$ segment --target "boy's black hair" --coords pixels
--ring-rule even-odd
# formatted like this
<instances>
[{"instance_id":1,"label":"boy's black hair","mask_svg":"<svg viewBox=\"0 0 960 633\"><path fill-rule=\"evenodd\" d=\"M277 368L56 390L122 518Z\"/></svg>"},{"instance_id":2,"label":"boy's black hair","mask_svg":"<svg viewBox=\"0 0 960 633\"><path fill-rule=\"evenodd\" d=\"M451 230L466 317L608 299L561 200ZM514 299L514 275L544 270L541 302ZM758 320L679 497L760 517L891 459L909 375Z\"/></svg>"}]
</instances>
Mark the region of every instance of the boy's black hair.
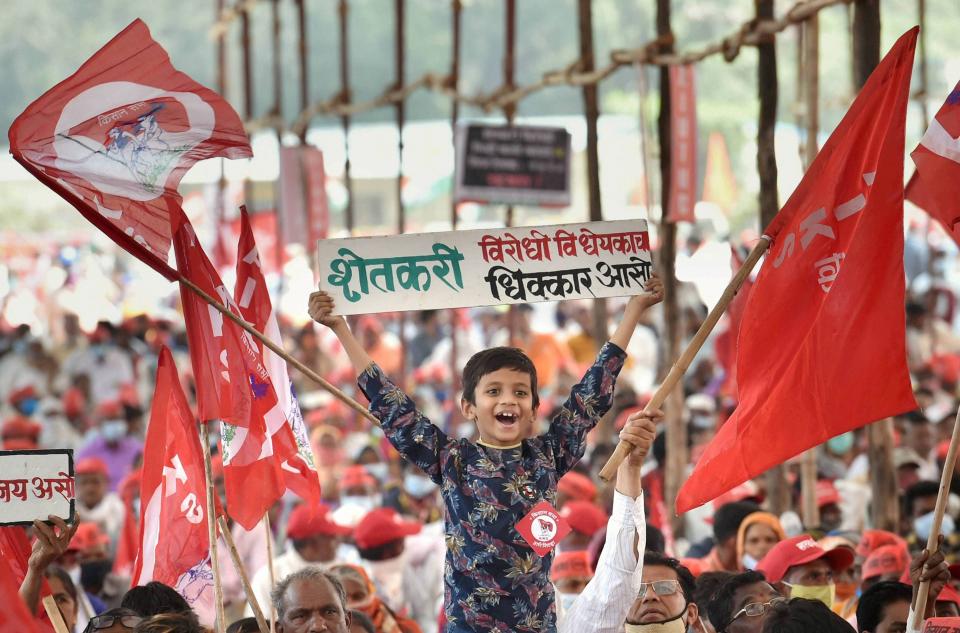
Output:
<instances>
[{"instance_id":1,"label":"boy's black hair","mask_svg":"<svg viewBox=\"0 0 960 633\"><path fill-rule=\"evenodd\" d=\"M733 614L733 597L735 592L742 587L760 582L766 582L766 578L762 573L755 571L747 571L727 578L714 592L707 605L707 611L710 621L718 632L722 633Z\"/></svg>"},{"instance_id":2,"label":"boy's black hair","mask_svg":"<svg viewBox=\"0 0 960 633\"><path fill-rule=\"evenodd\" d=\"M225 633L260 633L260 629L256 618L252 617L247 617L235 621L228 626Z\"/></svg>"},{"instance_id":3,"label":"boy's black hair","mask_svg":"<svg viewBox=\"0 0 960 633\"><path fill-rule=\"evenodd\" d=\"M648 551L664 554L666 546L665 537L662 531L648 522L645 529L646 534L645 549Z\"/></svg>"},{"instance_id":4,"label":"boy's black hair","mask_svg":"<svg viewBox=\"0 0 960 633\"><path fill-rule=\"evenodd\" d=\"M884 611L890 605L897 602L912 602L912 586L893 581L883 581L877 583L865 591L860 598L856 612L858 632L875 631L877 627L884 617Z\"/></svg>"},{"instance_id":5,"label":"boy's black hair","mask_svg":"<svg viewBox=\"0 0 960 633\"><path fill-rule=\"evenodd\" d=\"M694 594L696 581L692 573L675 558L670 557L658 552L646 550L643 559L643 565L645 568L649 566L662 566L670 568L675 572L685 599L687 603L694 602Z\"/></svg>"},{"instance_id":6,"label":"boy's black hair","mask_svg":"<svg viewBox=\"0 0 960 633\"><path fill-rule=\"evenodd\" d=\"M740 501L725 504L715 511L713 530L715 540L718 545L722 544L728 539L737 535L740 526L744 519L752 513L760 511L760 506L754 502L746 501Z\"/></svg>"},{"instance_id":7,"label":"boy's black hair","mask_svg":"<svg viewBox=\"0 0 960 633\"><path fill-rule=\"evenodd\" d=\"M903 500L903 510L906 517L913 517L913 508L914 502L918 499L926 497L936 497L939 493L939 483L927 480L921 480L908 487L904 493Z\"/></svg>"},{"instance_id":8,"label":"boy's black hair","mask_svg":"<svg viewBox=\"0 0 960 633\"><path fill-rule=\"evenodd\" d=\"M466 364L463 371L463 397L471 404L476 404L475 391L478 384L483 376L505 368L529 374L531 383L531 391L534 410L539 406L536 369L532 361L524 352L517 348L507 347L494 347L479 352L473 355Z\"/></svg>"},{"instance_id":9,"label":"boy's black hair","mask_svg":"<svg viewBox=\"0 0 960 633\"><path fill-rule=\"evenodd\" d=\"M853 629L845 620L836 614L822 602L797 598L774 608L764 622L763 633L809 633L813 631L820 633L852 633Z\"/></svg>"},{"instance_id":10,"label":"boy's black hair","mask_svg":"<svg viewBox=\"0 0 960 633\"><path fill-rule=\"evenodd\" d=\"M189 603L174 589L157 581L152 581L144 585L131 588L124 596L121 602L121 607L131 609L145 618L159 614L174 613L193 613Z\"/></svg>"},{"instance_id":11,"label":"boy's black hair","mask_svg":"<svg viewBox=\"0 0 960 633\"><path fill-rule=\"evenodd\" d=\"M720 586L735 574L731 572L723 571L715 571L711 572L703 572L696 580L696 586L694 592L694 600L698 607L703 618L708 619L706 610L709 602L713 597Z\"/></svg>"}]
</instances>

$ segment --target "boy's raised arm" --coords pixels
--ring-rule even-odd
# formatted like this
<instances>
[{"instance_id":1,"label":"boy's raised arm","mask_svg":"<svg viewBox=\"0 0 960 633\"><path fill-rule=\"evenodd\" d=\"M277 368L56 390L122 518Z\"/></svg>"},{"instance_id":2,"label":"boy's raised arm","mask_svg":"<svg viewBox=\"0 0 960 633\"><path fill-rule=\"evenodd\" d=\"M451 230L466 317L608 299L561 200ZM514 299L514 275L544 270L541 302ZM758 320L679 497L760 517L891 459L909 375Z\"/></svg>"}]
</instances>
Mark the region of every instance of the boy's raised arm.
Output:
<instances>
[{"instance_id":1,"label":"boy's raised arm","mask_svg":"<svg viewBox=\"0 0 960 633\"><path fill-rule=\"evenodd\" d=\"M352 333L345 319L341 316L332 315L333 301L329 294L319 289L310 295L308 308L311 318L332 330L343 346L357 375L362 374L373 362L370 357Z\"/></svg>"},{"instance_id":2,"label":"boy's raised arm","mask_svg":"<svg viewBox=\"0 0 960 633\"><path fill-rule=\"evenodd\" d=\"M662 301L664 294L663 284L657 274L652 274L645 286L645 292L631 297L627 304L622 318L610 340L622 350L626 349L643 313L650 307Z\"/></svg>"}]
</instances>

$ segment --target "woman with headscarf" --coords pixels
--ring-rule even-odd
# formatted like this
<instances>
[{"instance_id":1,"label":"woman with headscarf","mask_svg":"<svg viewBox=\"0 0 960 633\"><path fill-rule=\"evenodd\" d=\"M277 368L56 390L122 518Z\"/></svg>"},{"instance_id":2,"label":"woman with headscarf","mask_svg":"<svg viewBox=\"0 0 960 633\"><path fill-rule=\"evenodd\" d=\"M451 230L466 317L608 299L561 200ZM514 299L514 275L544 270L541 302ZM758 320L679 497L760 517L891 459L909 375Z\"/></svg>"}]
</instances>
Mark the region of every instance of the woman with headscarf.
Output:
<instances>
[{"instance_id":1,"label":"woman with headscarf","mask_svg":"<svg viewBox=\"0 0 960 633\"><path fill-rule=\"evenodd\" d=\"M349 609L362 612L370 618L374 625L376 633L422 633L421 629L415 621L401 616L393 612L376 594L375 588L367 573L362 567L348 564L339 564L330 568L331 573L335 574L340 580L344 587L347 599L347 605Z\"/></svg>"},{"instance_id":2,"label":"woman with headscarf","mask_svg":"<svg viewBox=\"0 0 960 633\"><path fill-rule=\"evenodd\" d=\"M749 515L741 522L737 536L737 559L740 570L754 569L759 561L780 541L787 537L777 517L767 512L756 512Z\"/></svg>"}]
</instances>

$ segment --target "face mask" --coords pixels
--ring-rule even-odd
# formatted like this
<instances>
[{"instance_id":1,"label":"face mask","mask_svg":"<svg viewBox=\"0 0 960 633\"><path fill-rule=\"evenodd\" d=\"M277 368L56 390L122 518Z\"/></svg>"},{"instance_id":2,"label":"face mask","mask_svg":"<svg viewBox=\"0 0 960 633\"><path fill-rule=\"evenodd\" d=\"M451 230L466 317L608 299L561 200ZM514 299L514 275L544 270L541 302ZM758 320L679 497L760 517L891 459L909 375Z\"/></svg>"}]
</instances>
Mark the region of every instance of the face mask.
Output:
<instances>
[{"instance_id":1,"label":"face mask","mask_svg":"<svg viewBox=\"0 0 960 633\"><path fill-rule=\"evenodd\" d=\"M563 613L567 613L572 607L579 594L573 593L566 593L557 591L558 612Z\"/></svg>"},{"instance_id":2,"label":"face mask","mask_svg":"<svg viewBox=\"0 0 960 633\"><path fill-rule=\"evenodd\" d=\"M913 520L914 531L921 541L925 541L928 539L933 526L934 512L930 512ZM952 517L945 513L941 522L940 533L945 536L953 533L955 529L955 525Z\"/></svg>"},{"instance_id":3,"label":"face mask","mask_svg":"<svg viewBox=\"0 0 960 633\"><path fill-rule=\"evenodd\" d=\"M438 487L435 483L427 477L414 473L407 473L404 477L403 487L408 494L418 499L423 499L433 492Z\"/></svg>"},{"instance_id":4,"label":"face mask","mask_svg":"<svg viewBox=\"0 0 960 633\"><path fill-rule=\"evenodd\" d=\"M833 454L837 456L842 456L852 449L854 442L854 435L851 431L832 438L827 441L827 449Z\"/></svg>"},{"instance_id":5,"label":"face mask","mask_svg":"<svg viewBox=\"0 0 960 633\"><path fill-rule=\"evenodd\" d=\"M840 600L848 600L856 595L858 584L850 582L851 583L836 583L836 598Z\"/></svg>"},{"instance_id":6,"label":"face mask","mask_svg":"<svg viewBox=\"0 0 960 633\"><path fill-rule=\"evenodd\" d=\"M798 598L819 601L825 604L827 607L832 609L835 601L836 593L836 585L832 583L825 585L806 586L802 585L792 585L783 583L791 588L791 599Z\"/></svg>"},{"instance_id":7,"label":"face mask","mask_svg":"<svg viewBox=\"0 0 960 633\"><path fill-rule=\"evenodd\" d=\"M625 623L625 633L686 633L688 630L682 619L686 615L687 607L685 606L678 615L661 622L640 624L635 624Z\"/></svg>"},{"instance_id":8,"label":"face mask","mask_svg":"<svg viewBox=\"0 0 960 633\"><path fill-rule=\"evenodd\" d=\"M388 474L388 464L380 462L382 463L367 464L363 467L382 484L386 481Z\"/></svg>"},{"instance_id":9,"label":"face mask","mask_svg":"<svg viewBox=\"0 0 960 633\"><path fill-rule=\"evenodd\" d=\"M39 401L35 398L27 398L19 402L18 407L22 414L29 417L33 415L36 411L38 407Z\"/></svg>"},{"instance_id":10,"label":"face mask","mask_svg":"<svg viewBox=\"0 0 960 633\"><path fill-rule=\"evenodd\" d=\"M102 423L100 427L102 437L109 442L117 441L122 438L127 434L127 426L125 421L121 420L110 420Z\"/></svg>"},{"instance_id":11,"label":"face mask","mask_svg":"<svg viewBox=\"0 0 960 633\"><path fill-rule=\"evenodd\" d=\"M381 500L379 495L349 495L341 497L341 506L357 506L366 510L372 510L380 505Z\"/></svg>"},{"instance_id":12,"label":"face mask","mask_svg":"<svg viewBox=\"0 0 960 633\"><path fill-rule=\"evenodd\" d=\"M744 569L751 570L755 570L759 561L750 555L745 553L743 556L741 561Z\"/></svg>"}]
</instances>

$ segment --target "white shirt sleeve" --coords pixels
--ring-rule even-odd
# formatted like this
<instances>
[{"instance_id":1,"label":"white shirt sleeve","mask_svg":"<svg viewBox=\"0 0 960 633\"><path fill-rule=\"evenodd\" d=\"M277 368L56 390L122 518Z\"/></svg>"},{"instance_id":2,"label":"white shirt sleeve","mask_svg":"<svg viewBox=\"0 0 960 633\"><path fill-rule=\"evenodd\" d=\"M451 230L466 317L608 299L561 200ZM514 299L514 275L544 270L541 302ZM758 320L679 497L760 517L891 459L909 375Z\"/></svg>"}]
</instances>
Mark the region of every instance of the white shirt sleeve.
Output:
<instances>
[{"instance_id":1,"label":"white shirt sleeve","mask_svg":"<svg viewBox=\"0 0 960 633\"><path fill-rule=\"evenodd\" d=\"M608 522L605 544L594 576L566 613L562 614L558 629L559 633L616 633L622 629L628 612L637 597L642 575L642 555L638 559L637 552L645 551L645 539L646 533L643 495L634 499L615 491L612 514ZM633 541L639 536L636 550Z\"/></svg>"}]
</instances>

